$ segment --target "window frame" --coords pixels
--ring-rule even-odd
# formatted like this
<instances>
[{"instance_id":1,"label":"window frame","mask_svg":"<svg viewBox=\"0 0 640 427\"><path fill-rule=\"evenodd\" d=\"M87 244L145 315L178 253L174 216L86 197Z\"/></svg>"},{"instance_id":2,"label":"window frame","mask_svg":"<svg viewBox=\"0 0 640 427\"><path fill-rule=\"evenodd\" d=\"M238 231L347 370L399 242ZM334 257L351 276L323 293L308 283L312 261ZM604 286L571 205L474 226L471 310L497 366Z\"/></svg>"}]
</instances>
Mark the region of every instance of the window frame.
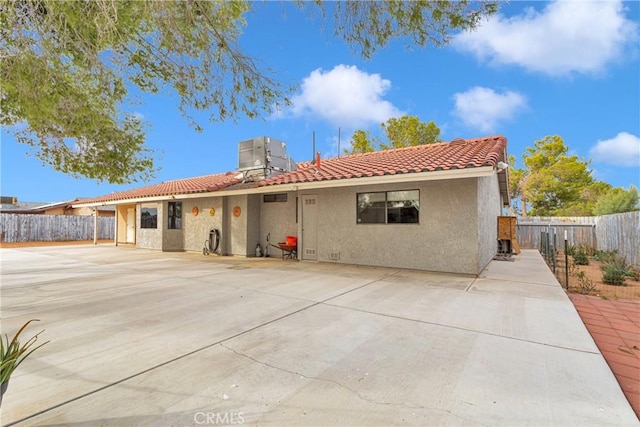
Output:
<instances>
[{"instance_id":1,"label":"window frame","mask_svg":"<svg viewBox=\"0 0 640 427\"><path fill-rule=\"evenodd\" d=\"M288 198L287 193L275 193L271 194L264 194L263 197L263 203L272 203L287 202Z\"/></svg>"},{"instance_id":2,"label":"window frame","mask_svg":"<svg viewBox=\"0 0 640 427\"><path fill-rule=\"evenodd\" d=\"M140 229L158 229L158 203L149 203L147 204L140 204ZM147 210L154 210L156 215L150 215L150 219L154 224L154 226L145 226L146 221L144 220L143 215Z\"/></svg>"},{"instance_id":3,"label":"window frame","mask_svg":"<svg viewBox=\"0 0 640 427\"><path fill-rule=\"evenodd\" d=\"M369 191L356 193L356 225L372 225L409 224L420 225L420 189L408 189L406 190L372 191ZM390 200L389 193L401 193L403 192L416 192L418 196L414 199L405 199L405 201L417 200L417 206L408 206L414 208L417 213L415 221L396 221L390 222L389 219L390 209L402 209L402 207L390 207L389 202L399 202L404 200ZM384 195L384 199L382 201L378 200L376 202L378 203L382 202L382 207L385 211L382 215L384 221L374 222L364 222L362 221L360 204L361 196L366 194ZM400 213L400 218L403 218Z\"/></svg>"},{"instance_id":4,"label":"window frame","mask_svg":"<svg viewBox=\"0 0 640 427\"><path fill-rule=\"evenodd\" d=\"M182 201L170 201L167 205L167 218L168 220L167 225L167 229L174 230L182 230Z\"/></svg>"}]
</instances>

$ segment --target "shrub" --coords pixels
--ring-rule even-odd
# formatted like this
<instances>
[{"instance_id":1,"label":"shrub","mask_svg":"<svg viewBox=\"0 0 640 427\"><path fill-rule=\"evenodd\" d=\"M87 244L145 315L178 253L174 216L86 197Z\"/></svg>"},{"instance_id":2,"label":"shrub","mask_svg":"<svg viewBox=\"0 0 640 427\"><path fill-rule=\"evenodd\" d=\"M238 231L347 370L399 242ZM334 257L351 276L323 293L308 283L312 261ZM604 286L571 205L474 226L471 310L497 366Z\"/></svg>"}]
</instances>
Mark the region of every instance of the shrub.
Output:
<instances>
[{"instance_id":1,"label":"shrub","mask_svg":"<svg viewBox=\"0 0 640 427\"><path fill-rule=\"evenodd\" d=\"M606 264L611 263L616 261L618 251L616 250L609 251L597 250L594 256L594 260L599 261Z\"/></svg>"},{"instance_id":2,"label":"shrub","mask_svg":"<svg viewBox=\"0 0 640 427\"><path fill-rule=\"evenodd\" d=\"M585 244L579 244L577 248L577 252L582 252L587 256L592 256L596 255L597 252L595 248Z\"/></svg>"},{"instance_id":3,"label":"shrub","mask_svg":"<svg viewBox=\"0 0 640 427\"><path fill-rule=\"evenodd\" d=\"M589 259L586 253L580 248L574 253L573 257L573 261L574 261L576 265L589 265Z\"/></svg>"},{"instance_id":4,"label":"shrub","mask_svg":"<svg viewBox=\"0 0 640 427\"><path fill-rule=\"evenodd\" d=\"M596 289L596 287L592 280L587 277L584 271L579 271L581 272L576 273L575 277L577 278L579 287L582 294L588 294Z\"/></svg>"},{"instance_id":5,"label":"shrub","mask_svg":"<svg viewBox=\"0 0 640 427\"><path fill-rule=\"evenodd\" d=\"M615 263L610 263L603 266L602 269L603 274L602 281L607 284L618 286L623 286L625 281L626 274L626 270L619 265Z\"/></svg>"},{"instance_id":6,"label":"shrub","mask_svg":"<svg viewBox=\"0 0 640 427\"><path fill-rule=\"evenodd\" d=\"M26 358L36 350L46 344L48 341L34 347L39 336L42 331L29 338L22 345L20 342L21 334L31 322L39 320L33 319L25 323L15 334L10 341L5 333L4 338L0 336L0 383L6 383L14 371Z\"/></svg>"},{"instance_id":7,"label":"shrub","mask_svg":"<svg viewBox=\"0 0 640 427\"><path fill-rule=\"evenodd\" d=\"M640 272L634 268L633 267L629 267L626 272L626 276L631 278L636 281L640 281Z\"/></svg>"}]
</instances>

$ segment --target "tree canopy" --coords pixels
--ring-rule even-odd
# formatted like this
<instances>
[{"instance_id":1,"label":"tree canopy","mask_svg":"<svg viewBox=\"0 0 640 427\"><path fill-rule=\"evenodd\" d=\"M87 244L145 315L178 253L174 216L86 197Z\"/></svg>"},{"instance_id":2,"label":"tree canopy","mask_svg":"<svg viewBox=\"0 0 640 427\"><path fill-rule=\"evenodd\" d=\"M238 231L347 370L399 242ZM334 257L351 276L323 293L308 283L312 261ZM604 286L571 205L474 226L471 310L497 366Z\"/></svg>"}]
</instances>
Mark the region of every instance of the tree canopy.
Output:
<instances>
[{"instance_id":1,"label":"tree canopy","mask_svg":"<svg viewBox=\"0 0 640 427\"><path fill-rule=\"evenodd\" d=\"M398 148L441 142L440 136L440 128L432 121L427 123L420 121L419 117L413 116L405 115L398 118L391 118L381 124L382 131L386 138L386 142L382 142L377 138L372 136L370 132L362 130L355 131L351 140L351 150L344 149L344 154L352 154L361 153Z\"/></svg>"},{"instance_id":2,"label":"tree canopy","mask_svg":"<svg viewBox=\"0 0 640 427\"><path fill-rule=\"evenodd\" d=\"M510 193L513 199L520 198L520 208L523 215L529 214L539 216L584 216L626 212L638 209L638 191L633 185L627 190L620 188L613 188L610 184L593 179L589 166L589 161L582 159L575 155L569 155L569 148L559 135L545 137L535 142L533 147L528 147L523 155L524 168L515 168L515 156L509 156L510 169Z\"/></svg>"},{"instance_id":3,"label":"tree canopy","mask_svg":"<svg viewBox=\"0 0 640 427\"><path fill-rule=\"evenodd\" d=\"M131 109L135 92L174 94L178 100L178 108L194 129L201 130L201 125L194 118L195 112L206 111L213 122L242 117L256 118L288 104L293 86L277 79L276 72L245 53L239 42L252 3L245 1L167 1L145 0L130 1L108 0L76 1L32 0L5 0L0 5L0 98L1 104L0 123L16 136L17 141L30 145L43 163L65 173L115 183L124 183L151 178L154 171L153 153L145 145L146 125ZM329 25L335 36L344 40L358 54L368 59L394 39L404 40L409 46L441 45L447 43L453 31L474 29L482 18L497 12L497 2L447 1L434 2L422 0L409 2L330 2L331 14L323 1L297 2L299 7L310 9Z\"/></svg>"},{"instance_id":4,"label":"tree canopy","mask_svg":"<svg viewBox=\"0 0 640 427\"><path fill-rule=\"evenodd\" d=\"M432 121L427 123L421 122L419 117L406 115L399 118L389 118L386 123L381 124L383 130L389 143L380 145L382 149L398 148L435 143L440 141L440 128Z\"/></svg>"},{"instance_id":5,"label":"tree canopy","mask_svg":"<svg viewBox=\"0 0 640 427\"><path fill-rule=\"evenodd\" d=\"M631 185L628 190L621 188L615 188L604 195L598 200L594 208L594 215L603 215L628 212L640 209L639 203L640 199L637 188L635 186Z\"/></svg>"}]
</instances>

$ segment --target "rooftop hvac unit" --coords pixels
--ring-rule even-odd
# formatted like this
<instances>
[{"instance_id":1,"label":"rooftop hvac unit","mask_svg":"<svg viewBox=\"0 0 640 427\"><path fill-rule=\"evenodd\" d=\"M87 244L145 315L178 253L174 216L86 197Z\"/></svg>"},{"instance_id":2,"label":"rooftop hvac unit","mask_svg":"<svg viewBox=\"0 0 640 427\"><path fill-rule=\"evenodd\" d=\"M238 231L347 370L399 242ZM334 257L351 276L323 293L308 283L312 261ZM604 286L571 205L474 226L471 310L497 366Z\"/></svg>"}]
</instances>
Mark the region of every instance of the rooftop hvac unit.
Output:
<instances>
[{"instance_id":1,"label":"rooftop hvac unit","mask_svg":"<svg viewBox=\"0 0 640 427\"><path fill-rule=\"evenodd\" d=\"M267 178L285 172L291 171L296 169L295 162L286 155L286 143L269 137L257 137L239 143L239 158L238 171L245 172L245 176L249 175L258 177Z\"/></svg>"}]
</instances>

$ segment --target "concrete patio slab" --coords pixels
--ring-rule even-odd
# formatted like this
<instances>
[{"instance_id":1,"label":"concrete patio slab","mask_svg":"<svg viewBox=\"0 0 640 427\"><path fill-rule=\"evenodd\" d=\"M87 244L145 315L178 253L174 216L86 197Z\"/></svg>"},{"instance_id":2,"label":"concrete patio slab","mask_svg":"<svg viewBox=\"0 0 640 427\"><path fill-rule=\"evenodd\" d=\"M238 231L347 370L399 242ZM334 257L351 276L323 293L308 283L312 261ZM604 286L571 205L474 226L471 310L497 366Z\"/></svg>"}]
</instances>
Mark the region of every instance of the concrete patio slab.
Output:
<instances>
[{"instance_id":1,"label":"concrete patio slab","mask_svg":"<svg viewBox=\"0 0 640 427\"><path fill-rule=\"evenodd\" d=\"M221 258L187 253L163 253L126 247L77 246L0 250L2 331L12 331L29 318L43 319L38 326L46 329L42 337L52 341L32 356L13 376L1 410L2 425L214 425L218 424L291 425L640 425L616 380L570 302L537 253L525 251L512 262L493 261L479 278L401 270L262 259Z\"/></svg>"}]
</instances>

